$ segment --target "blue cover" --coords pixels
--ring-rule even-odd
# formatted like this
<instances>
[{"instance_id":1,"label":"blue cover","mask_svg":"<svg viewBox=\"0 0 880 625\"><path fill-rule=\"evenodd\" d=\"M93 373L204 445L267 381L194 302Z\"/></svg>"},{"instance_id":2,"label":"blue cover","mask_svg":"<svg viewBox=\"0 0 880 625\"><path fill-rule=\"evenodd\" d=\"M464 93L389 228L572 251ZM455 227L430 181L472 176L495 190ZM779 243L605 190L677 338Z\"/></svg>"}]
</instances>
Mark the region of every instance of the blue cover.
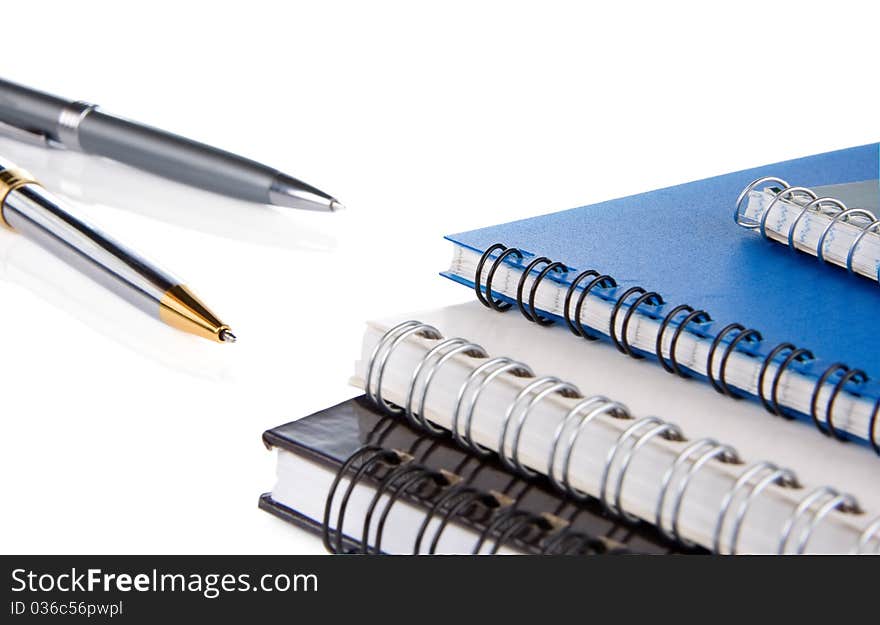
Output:
<instances>
[{"instance_id":1,"label":"blue cover","mask_svg":"<svg viewBox=\"0 0 880 625\"><path fill-rule=\"evenodd\" d=\"M809 187L877 179L880 174L880 144L872 144L756 168L560 212L448 236L449 241L479 252L498 242L565 263L572 270L558 281L564 285L581 270L592 268L614 276L623 289L636 285L661 293L669 307L685 303L711 313L715 332L734 321L759 330L765 338L755 353L763 355L785 340L812 350L823 362L812 363L806 373L819 376L831 362L840 361L865 370L873 380L858 387L858 392L872 398L880 397L880 386L874 380L880 373L880 334L877 323L880 300L878 285L775 243L771 243L735 224L732 217L736 197L747 184L761 176L778 176L793 184Z\"/></svg>"}]
</instances>

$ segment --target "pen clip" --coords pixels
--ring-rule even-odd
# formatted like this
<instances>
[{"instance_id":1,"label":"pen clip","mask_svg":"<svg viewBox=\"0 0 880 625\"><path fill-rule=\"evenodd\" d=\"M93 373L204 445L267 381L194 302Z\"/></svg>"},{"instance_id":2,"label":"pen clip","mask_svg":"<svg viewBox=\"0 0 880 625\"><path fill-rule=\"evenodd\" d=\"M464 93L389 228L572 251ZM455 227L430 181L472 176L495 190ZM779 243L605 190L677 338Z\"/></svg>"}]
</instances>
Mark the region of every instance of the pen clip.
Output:
<instances>
[{"instance_id":1,"label":"pen clip","mask_svg":"<svg viewBox=\"0 0 880 625\"><path fill-rule=\"evenodd\" d=\"M38 131L20 128L4 122L0 121L0 136L7 137L27 144L45 147L63 147L57 142L46 134Z\"/></svg>"}]
</instances>

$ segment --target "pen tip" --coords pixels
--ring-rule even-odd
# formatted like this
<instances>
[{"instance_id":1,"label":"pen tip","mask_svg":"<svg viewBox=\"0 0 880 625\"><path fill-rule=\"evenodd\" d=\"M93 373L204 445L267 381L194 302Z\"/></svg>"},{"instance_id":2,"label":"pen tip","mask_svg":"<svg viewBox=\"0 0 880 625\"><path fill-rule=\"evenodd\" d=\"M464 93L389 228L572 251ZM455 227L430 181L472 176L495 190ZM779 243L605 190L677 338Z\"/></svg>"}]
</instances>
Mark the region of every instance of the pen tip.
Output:
<instances>
[{"instance_id":1,"label":"pen tip","mask_svg":"<svg viewBox=\"0 0 880 625\"><path fill-rule=\"evenodd\" d=\"M219 334L220 341L226 343L236 343L237 339L236 335L231 332L231 331L227 329L223 329Z\"/></svg>"},{"instance_id":2,"label":"pen tip","mask_svg":"<svg viewBox=\"0 0 880 625\"><path fill-rule=\"evenodd\" d=\"M330 209L332 212L336 212L347 209L346 206L337 200L332 200L330 204Z\"/></svg>"}]
</instances>

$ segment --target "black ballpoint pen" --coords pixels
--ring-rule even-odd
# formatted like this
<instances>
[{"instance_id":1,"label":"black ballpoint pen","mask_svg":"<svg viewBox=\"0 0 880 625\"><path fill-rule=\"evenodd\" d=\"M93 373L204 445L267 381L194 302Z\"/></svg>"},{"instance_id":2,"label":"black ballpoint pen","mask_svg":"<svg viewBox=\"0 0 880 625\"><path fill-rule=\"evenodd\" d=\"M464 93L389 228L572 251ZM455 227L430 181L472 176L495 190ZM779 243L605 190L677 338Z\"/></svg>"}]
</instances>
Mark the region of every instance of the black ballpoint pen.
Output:
<instances>
[{"instance_id":1,"label":"black ballpoint pen","mask_svg":"<svg viewBox=\"0 0 880 625\"><path fill-rule=\"evenodd\" d=\"M67 100L0 79L0 134L50 147L60 147L106 157L183 183L242 200L308 210L335 211L344 208L339 201L320 190L278 170L234 154L170 133L105 113L92 104Z\"/></svg>"}]
</instances>

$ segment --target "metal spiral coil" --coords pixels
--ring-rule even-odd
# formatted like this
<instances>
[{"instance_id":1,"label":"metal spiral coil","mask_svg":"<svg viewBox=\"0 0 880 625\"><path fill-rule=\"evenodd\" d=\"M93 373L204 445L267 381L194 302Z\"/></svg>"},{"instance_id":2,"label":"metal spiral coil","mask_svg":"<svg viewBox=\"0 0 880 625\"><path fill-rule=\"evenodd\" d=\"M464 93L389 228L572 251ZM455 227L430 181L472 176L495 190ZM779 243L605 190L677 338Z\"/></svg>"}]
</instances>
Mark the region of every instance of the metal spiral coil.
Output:
<instances>
[{"instance_id":1,"label":"metal spiral coil","mask_svg":"<svg viewBox=\"0 0 880 625\"><path fill-rule=\"evenodd\" d=\"M812 190L802 187L789 187L779 193L778 192L768 206L761 218L759 231L763 237L768 238L767 225L768 218L772 209L778 202L786 197L793 199L799 195L805 196L808 202L814 201L819 198ZM794 227L789 231L789 235L793 235ZM791 247L791 236L788 243Z\"/></svg>"},{"instance_id":2,"label":"metal spiral coil","mask_svg":"<svg viewBox=\"0 0 880 625\"><path fill-rule=\"evenodd\" d=\"M463 339L445 339L431 327L412 320L389 330L374 351L376 360L384 358L381 365L367 367L374 373L367 378L380 378L384 364L401 337L426 332L428 340L441 341L427 351L414 367L406 409L398 409L397 414L411 409L413 397L420 396L418 414L425 413L425 385L418 394L417 383L442 364L441 359L463 353L479 362L459 387L451 425L452 436L461 446L484 457L494 452L474 440L472 433L475 408L485 388L504 375L527 380L507 406L498 433L495 455L507 468L529 479L537 476L537 470L526 466L520 455L523 433L538 406L554 395L572 404L553 430L545 473L550 482L574 501L598 500L609 515L631 524L641 520L624 508L624 495L627 475L638 453L657 437L676 445L689 442L680 427L654 416L634 419L626 407L603 396L586 397L573 385L552 376L537 377L528 366L509 358L490 358L483 349ZM663 535L688 547L697 546L682 535L681 520L687 493L696 475L712 461L735 466L743 463L735 449L708 437L691 442L678 451L660 480L660 490L654 509L653 521ZM754 501L769 488L801 488L795 473L769 462L758 462L744 469L725 494L715 522L712 544L717 553L737 553L743 526ZM575 449L586 428L600 418L632 421L621 430L604 457L597 496L593 497L574 486L570 472ZM784 416L779 401L779 389L782 373L795 362L809 362L813 354L786 342L773 349L765 359L758 377L759 397L776 413ZM415 542L419 554L426 530L434 515L443 518L430 544L433 552L446 525L467 509L488 501L460 484L447 490L430 511ZM738 331L722 353L717 380L714 374L714 364L707 368L720 389L730 391L725 380L725 363L740 342L761 340L760 333L732 323L716 336L707 364L712 363L725 336ZM862 372L836 363L815 383L813 413L818 414L819 393L838 371L843 373L832 388L824 409L830 417L838 396L848 384L860 384L868 379ZM812 528L833 510L846 513L859 511L854 499L849 497L817 512ZM871 524L862 536L859 549L867 549L880 529ZM785 357L776 368L767 398L768 371L784 353ZM872 420L872 442L876 444L875 426L880 410L880 401L876 402ZM683 306L666 317L687 312L693 320L700 311ZM812 530L796 544L800 550L806 549ZM381 385L370 396L381 407ZM825 420L828 433L835 433L833 421ZM793 524L799 524L803 512L794 516ZM497 528L499 536L510 528Z\"/></svg>"},{"instance_id":3,"label":"metal spiral coil","mask_svg":"<svg viewBox=\"0 0 880 625\"><path fill-rule=\"evenodd\" d=\"M442 339L440 332L434 327L415 321L406 321L390 329L376 345L370 356L365 381L365 391L368 397L381 408L393 414L400 414L404 410L388 402L382 397L382 384L385 370L389 357L396 347L402 343L408 336L415 335L436 340Z\"/></svg>"},{"instance_id":4,"label":"metal spiral coil","mask_svg":"<svg viewBox=\"0 0 880 625\"><path fill-rule=\"evenodd\" d=\"M488 354L482 346L457 338L443 340L426 353L413 371L405 402L404 411L411 423L435 435L443 434L447 431L430 423L425 416L425 408L429 390L436 373L442 365L458 354L465 354L473 358L487 358ZM418 409L414 410L414 401L418 396Z\"/></svg>"},{"instance_id":5,"label":"metal spiral coil","mask_svg":"<svg viewBox=\"0 0 880 625\"><path fill-rule=\"evenodd\" d=\"M799 196L807 200L786 233L786 243L790 249L796 250L795 242L797 229L804 217L812 211L824 212L832 217L831 221L825 226L816 244L815 254L820 262L825 263L825 243L829 235L839 223L848 222L853 217L863 217L867 222L848 247L844 264L846 269L850 274L854 273L853 263L856 251L866 235L870 232L880 233L880 220L874 212L861 208L849 208L839 199L828 197L818 197L814 191L805 187L790 186L786 181L773 177L765 177L754 181L745 187L737 199L734 211L734 220L738 225L754 230L759 230L762 236L768 239L767 222L772 209L781 201L788 199L793 201ZM777 185L782 188L777 190L758 223L740 219L742 204L751 191L759 188Z\"/></svg>"},{"instance_id":6,"label":"metal spiral coil","mask_svg":"<svg viewBox=\"0 0 880 625\"><path fill-rule=\"evenodd\" d=\"M507 468L519 472L529 478L535 477L537 473L523 465L519 458L519 449L522 431L530 413L538 403L551 394L557 394L563 397L572 398L582 398L580 391L573 385L553 377L542 377L536 379L522 389L506 410L499 436L497 453L501 461ZM507 436L515 417L516 418L511 437ZM507 452L508 438L512 438L510 445L511 453Z\"/></svg>"},{"instance_id":7,"label":"metal spiral coil","mask_svg":"<svg viewBox=\"0 0 880 625\"><path fill-rule=\"evenodd\" d=\"M800 555L804 553L815 529L822 520L826 516L833 510L857 514L861 512L858 504L853 496L839 493L836 489L825 486L813 490L803 498L791 516L787 519L780 536L777 554L782 555L787 553L794 531L810 513L817 502L824 501L812 514L812 518L806 522L794 546L794 553Z\"/></svg>"},{"instance_id":8,"label":"metal spiral coil","mask_svg":"<svg viewBox=\"0 0 880 625\"><path fill-rule=\"evenodd\" d=\"M681 535L679 528L679 520L683 502L692 479L708 462L715 459L726 464L740 464L741 460L735 449L710 438L702 438L693 442L681 451L661 478L661 489L656 503L654 523L660 532L667 538L677 540L687 546L693 546L692 542L685 540ZM663 519L670 488L674 483L675 487L673 494L668 527ZM680 470L686 467L685 472Z\"/></svg>"},{"instance_id":9,"label":"metal spiral coil","mask_svg":"<svg viewBox=\"0 0 880 625\"><path fill-rule=\"evenodd\" d=\"M762 177L752 182L744 188L738 197L735 206L733 214L734 221L739 225L753 229L757 226L755 224L740 221L740 214L743 202L751 191L761 186L768 186L774 184L780 185L785 189L791 187L786 181L775 177Z\"/></svg>"},{"instance_id":10,"label":"metal spiral coil","mask_svg":"<svg viewBox=\"0 0 880 625\"><path fill-rule=\"evenodd\" d=\"M622 504L622 495L625 478L632 460L636 453L653 438L659 436L671 441L681 442L686 440L682 431L677 425L663 421L655 417L647 417L638 420L625 430L621 434L608 452L602 472L600 491L600 499L606 511L617 517L621 517L631 523L639 522L639 518L624 511ZM618 471L612 497L608 497L608 485L612 468L619 452L624 448L624 444L644 426L652 426L645 430L623 455L618 464Z\"/></svg>"},{"instance_id":11,"label":"metal spiral coil","mask_svg":"<svg viewBox=\"0 0 880 625\"><path fill-rule=\"evenodd\" d=\"M474 410L483 391L499 375L506 373L523 378L534 378L534 372L526 365L505 357L490 359L473 370L459 390L451 424L451 433L456 442L473 453L484 457L493 451L473 441L472 428ZM463 421L463 432L458 424ZM473 389L478 380L479 384Z\"/></svg>"},{"instance_id":12,"label":"metal spiral coil","mask_svg":"<svg viewBox=\"0 0 880 625\"><path fill-rule=\"evenodd\" d=\"M623 404L610 400L603 396L592 396L581 401L571 408L559 423L553 433L551 448L549 454L547 476L554 485L575 500L582 501L591 498L588 494L577 489L571 484L570 473L573 452L585 428L595 419L601 415L605 415L620 419L633 419L628 410ZM556 473L557 457L561 455L562 477L558 477ZM570 430L569 435L564 445L560 449L560 442L566 429Z\"/></svg>"},{"instance_id":13,"label":"metal spiral coil","mask_svg":"<svg viewBox=\"0 0 880 625\"><path fill-rule=\"evenodd\" d=\"M736 555L742 525L751 502L762 492L772 484L783 488L800 488L799 483L794 473L787 469L783 469L770 462L763 461L754 464L747 468L737 479L732 486L725 494L722 500L713 536L713 548L716 553L723 554L722 545L724 529L729 522L731 510L735 513L727 543L727 554ZM731 506L740 497L738 508ZM753 482L756 477L757 481Z\"/></svg>"},{"instance_id":14,"label":"metal spiral coil","mask_svg":"<svg viewBox=\"0 0 880 625\"><path fill-rule=\"evenodd\" d=\"M880 556L880 516L868 524L860 535L854 550L855 554L862 554L873 553ZM869 551L870 545L872 541L878 542L873 551Z\"/></svg>"}]
</instances>

